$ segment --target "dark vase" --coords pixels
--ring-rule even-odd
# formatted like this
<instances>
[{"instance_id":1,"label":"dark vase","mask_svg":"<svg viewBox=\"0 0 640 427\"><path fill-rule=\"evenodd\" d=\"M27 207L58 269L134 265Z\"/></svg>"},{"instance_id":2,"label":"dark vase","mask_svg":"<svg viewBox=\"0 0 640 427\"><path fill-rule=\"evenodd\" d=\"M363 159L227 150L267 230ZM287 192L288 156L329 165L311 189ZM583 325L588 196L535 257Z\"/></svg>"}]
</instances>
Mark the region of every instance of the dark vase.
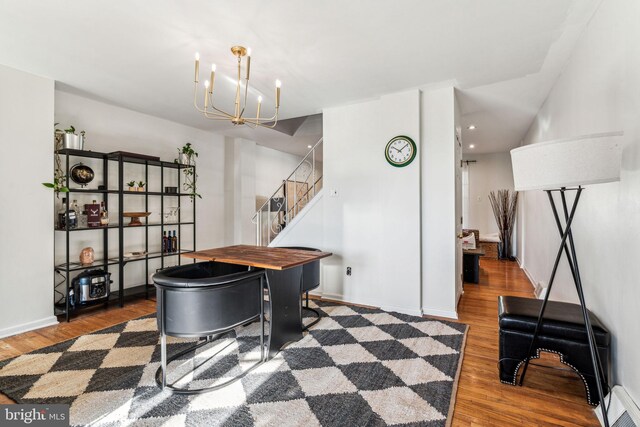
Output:
<instances>
[{"instance_id":1,"label":"dark vase","mask_svg":"<svg viewBox=\"0 0 640 427\"><path fill-rule=\"evenodd\" d=\"M511 236L512 230L507 230L507 233L501 233L501 242L498 243L498 253L499 259L504 260L513 260L516 258L512 256L512 245Z\"/></svg>"}]
</instances>

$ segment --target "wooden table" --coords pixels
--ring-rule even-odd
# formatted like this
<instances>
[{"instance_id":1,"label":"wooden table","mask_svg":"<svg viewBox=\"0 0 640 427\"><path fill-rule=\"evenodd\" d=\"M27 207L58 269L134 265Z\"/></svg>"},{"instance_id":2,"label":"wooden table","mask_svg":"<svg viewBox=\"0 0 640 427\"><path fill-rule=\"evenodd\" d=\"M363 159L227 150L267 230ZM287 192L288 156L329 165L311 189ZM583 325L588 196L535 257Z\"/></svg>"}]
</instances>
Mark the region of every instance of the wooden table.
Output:
<instances>
[{"instance_id":1,"label":"wooden table","mask_svg":"<svg viewBox=\"0 0 640 427\"><path fill-rule=\"evenodd\" d=\"M479 283L479 257L485 255L485 251L481 247L476 249L471 249L463 250L463 278L464 282L471 283Z\"/></svg>"},{"instance_id":2,"label":"wooden table","mask_svg":"<svg viewBox=\"0 0 640 427\"><path fill-rule=\"evenodd\" d=\"M183 254L183 257L209 261L213 261L265 269L271 309L271 313L269 325L270 329L267 346L269 358L275 356L286 343L300 340L302 336L301 290L302 282L302 266L307 263L314 262L332 255L332 253L271 247L244 245L235 245L226 247L204 250Z\"/></svg>"}]
</instances>

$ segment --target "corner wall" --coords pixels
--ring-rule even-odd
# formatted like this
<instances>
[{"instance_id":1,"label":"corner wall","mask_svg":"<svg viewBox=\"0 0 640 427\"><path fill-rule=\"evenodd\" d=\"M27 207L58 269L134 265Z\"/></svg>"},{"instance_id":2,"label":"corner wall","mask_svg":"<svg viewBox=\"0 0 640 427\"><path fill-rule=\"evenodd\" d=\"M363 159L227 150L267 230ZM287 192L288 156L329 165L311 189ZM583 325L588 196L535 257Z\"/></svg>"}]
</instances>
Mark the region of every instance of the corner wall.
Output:
<instances>
[{"instance_id":1,"label":"corner wall","mask_svg":"<svg viewBox=\"0 0 640 427\"><path fill-rule=\"evenodd\" d=\"M640 246L637 242L640 234L640 119L640 46L637 42L640 37L640 3L634 0L604 0L579 41L568 64L543 105L525 139L526 144L580 135L623 130L625 134L621 178L621 182L588 186L582 195L573 228L587 305L612 332L613 382L624 386L636 403L640 403L640 323L637 318L640 301L637 261L640 257ZM548 280L559 239L547 198L543 192L528 191L523 199L524 237L520 258L535 282ZM576 292L567 265L563 259L551 295L551 299L577 301Z\"/></svg>"},{"instance_id":2,"label":"corner wall","mask_svg":"<svg viewBox=\"0 0 640 427\"><path fill-rule=\"evenodd\" d=\"M458 270L458 250L456 246L456 229L458 218L456 214L456 160L455 111L456 105L454 87L422 92L421 128L422 142L421 165L422 169L421 188L421 212L422 311L431 315L457 318Z\"/></svg>"},{"instance_id":3,"label":"corner wall","mask_svg":"<svg viewBox=\"0 0 640 427\"><path fill-rule=\"evenodd\" d=\"M0 192L0 199L4 202L0 215L3 243L0 247L0 338L58 322L53 314L52 298L53 256L54 235L53 226L53 192L40 184L52 181L53 165L54 83L50 80L0 65L0 138L3 142L4 152L0 159L0 179L3 183Z\"/></svg>"},{"instance_id":4,"label":"corner wall","mask_svg":"<svg viewBox=\"0 0 640 427\"><path fill-rule=\"evenodd\" d=\"M420 91L415 90L384 96L376 100L340 107L326 109L323 113L324 157L323 199L324 219L324 249L335 254L323 262L323 296L420 315L420 162L418 157L407 167L397 168L387 164L384 153L387 142L396 135L407 135L415 141L419 154L422 149L420 141ZM352 276L346 276L346 267L352 267Z\"/></svg>"}]
</instances>

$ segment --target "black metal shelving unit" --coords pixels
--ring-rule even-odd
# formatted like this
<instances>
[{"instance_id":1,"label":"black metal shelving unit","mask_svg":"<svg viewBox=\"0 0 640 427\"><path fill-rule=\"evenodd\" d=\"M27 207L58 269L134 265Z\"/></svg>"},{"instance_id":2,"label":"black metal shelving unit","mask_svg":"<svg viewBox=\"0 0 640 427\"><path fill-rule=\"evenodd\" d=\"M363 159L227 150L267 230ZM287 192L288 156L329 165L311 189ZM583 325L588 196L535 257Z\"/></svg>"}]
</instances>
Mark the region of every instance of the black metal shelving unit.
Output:
<instances>
[{"instance_id":1,"label":"black metal shelving unit","mask_svg":"<svg viewBox=\"0 0 640 427\"><path fill-rule=\"evenodd\" d=\"M160 189L164 191L165 171L175 172L177 176L178 188L181 188L181 172L186 168L193 168L195 173L195 165L189 166L176 163L141 158L115 153L110 154L91 151L64 149L56 153L64 157L66 185L71 190L67 195L67 209L71 202L72 194L94 194L102 199L111 221L117 218L117 222L101 227L85 227L58 229L56 231L65 233L65 262L54 266L55 272L64 276L64 281L53 285L56 289L64 283L64 307L56 303L54 294L54 311L57 316L65 316L66 321L70 320L72 314L83 309L100 305L106 306L111 302L117 301L120 307L124 306L125 299L132 297L144 297L148 299L155 290L154 286L148 283L149 271L149 260L161 259L161 269L165 268L165 258L177 256L177 265L181 264L181 254L193 251L196 246L196 199L192 200L193 205L192 218L188 221L182 221L181 210L181 198L190 197L190 193L167 193L163 191L126 191L124 185L124 167L127 163L143 165L146 185L149 189L149 167L160 167ZM118 266L118 290L111 292L108 300L93 305L70 307L69 292L72 288L71 273L90 269L101 268L107 271ZM103 257L90 265L84 265L70 260L70 241L74 232L89 230L102 230ZM70 158L89 158L102 160L103 175L102 180L105 189L71 189L69 174L71 166ZM148 218L144 218L144 224L137 226L128 226L123 216L126 196L143 196L145 211L149 211L149 197L160 197L160 223L149 223ZM169 253L150 252L149 241L149 231L150 227L160 227L162 236L165 227L177 227L177 235L178 251ZM133 257L125 257L125 232L127 228L144 229L144 239L145 255ZM145 279L143 284L125 287L124 272L127 263L145 261ZM178 212L178 222L164 223L165 198L177 198ZM109 256L109 229L118 229L118 256ZM192 227L193 234L192 249L182 249L182 235L183 227ZM109 190L109 162L117 162L117 190ZM109 195L118 196L118 206L117 215L109 209ZM69 217L65 223L69 224Z\"/></svg>"}]
</instances>

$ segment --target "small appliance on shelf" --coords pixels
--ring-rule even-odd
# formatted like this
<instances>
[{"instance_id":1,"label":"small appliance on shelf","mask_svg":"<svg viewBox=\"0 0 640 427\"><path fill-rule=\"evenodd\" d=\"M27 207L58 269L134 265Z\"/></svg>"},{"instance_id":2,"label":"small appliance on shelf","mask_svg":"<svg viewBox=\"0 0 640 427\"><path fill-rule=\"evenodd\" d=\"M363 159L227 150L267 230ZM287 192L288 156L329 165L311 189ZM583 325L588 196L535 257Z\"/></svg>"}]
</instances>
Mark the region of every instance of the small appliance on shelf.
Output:
<instances>
[{"instance_id":1,"label":"small appliance on shelf","mask_svg":"<svg viewBox=\"0 0 640 427\"><path fill-rule=\"evenodd\" d=\"M74 278L72 282L72 287L74 291L74 298L70 302L72 306L84 305L106 301L109 297L110 293L110 285L112 282L110 279L110 273L100 269L95 269L83 272Z\"/></svg>"}]
</instances>

